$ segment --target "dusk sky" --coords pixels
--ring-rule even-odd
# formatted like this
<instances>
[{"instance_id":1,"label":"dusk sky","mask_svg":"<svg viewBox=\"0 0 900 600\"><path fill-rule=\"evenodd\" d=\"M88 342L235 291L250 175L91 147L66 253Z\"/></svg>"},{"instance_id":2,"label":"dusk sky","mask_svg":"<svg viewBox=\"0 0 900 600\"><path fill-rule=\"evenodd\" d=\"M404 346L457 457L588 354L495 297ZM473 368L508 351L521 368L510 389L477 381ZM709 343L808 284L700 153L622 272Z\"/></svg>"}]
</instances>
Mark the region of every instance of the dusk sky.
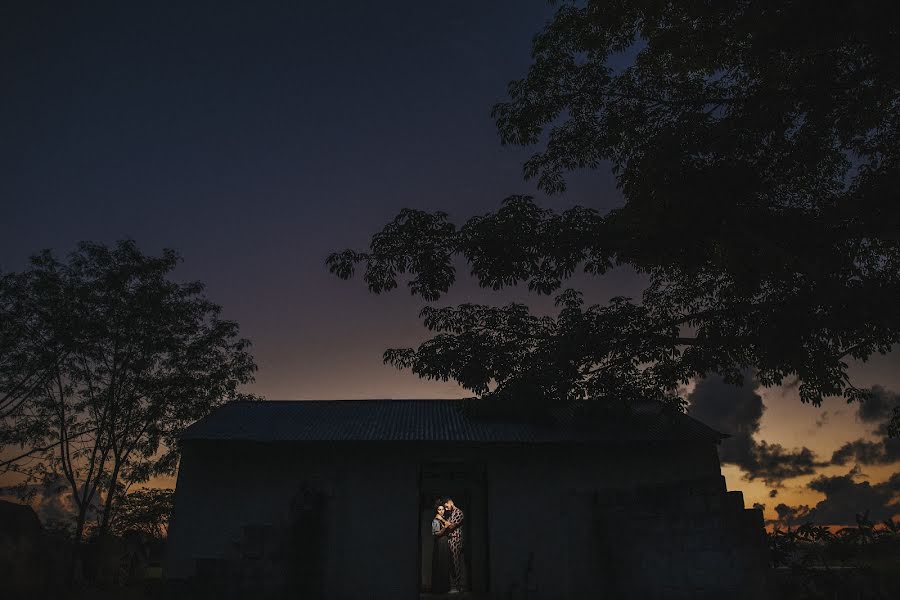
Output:
<instances>
[{"instance_id":1,"label":"dusk sky","mask_svg":"<svg viewBox=\"0 0 900 600\"><path fill-rule=\"evenodd\" d=\"M272 399L449 398L467 394L452 383L428 382L381 364L384 348L415 344L427 335L416 317L424 302L401 289L382 296L369 295L362 280L341 281L328 273L323 261L333 250L364 247L372 234L404 207L446 211L457 221L496 209L506 195L534 193L545 207L560 209L580 204L608 210L621 200L608 169L572 175L567 193L549 198L523 179L521 166L531 151L501 146L489 110L504 97L506 83L525 74L532 36L553 13L548 3L504 0L492 2L190 3L93 3L49 6L39 2L7 3L0 11L0 207L0 270L20 270L32 253L47 247L64 256L82 239L108 243L131 237L149 254L173 247L185 258L176 276L206 282L208 294L251 340L259 369L256 382L246 390ZM873 424L859 419L857 408L835 399L818 408L801 405L793 387L760 390L766 406L755 438L790 448L806 446L826 462L843 443L872 436ZM784 481L773 499L765 482L745 480L738 466L725 466L730 489L744 489L747 503L765 503L769 519L777 502L814 505L826 496L807 487L814 474ZM438 303L527 301L540 311L551 310L553 301L516 290L487 294L465 279ZM622 269L598 280L574 279L591 303L640 292L640 280ZM900 363L896 353L853 368L856 384L900 391ZM877 485L897 471L897 463L862 466L857 481ZM819 467L816 475L844 475L854 464Z\"/></svg>"}]
</instances>

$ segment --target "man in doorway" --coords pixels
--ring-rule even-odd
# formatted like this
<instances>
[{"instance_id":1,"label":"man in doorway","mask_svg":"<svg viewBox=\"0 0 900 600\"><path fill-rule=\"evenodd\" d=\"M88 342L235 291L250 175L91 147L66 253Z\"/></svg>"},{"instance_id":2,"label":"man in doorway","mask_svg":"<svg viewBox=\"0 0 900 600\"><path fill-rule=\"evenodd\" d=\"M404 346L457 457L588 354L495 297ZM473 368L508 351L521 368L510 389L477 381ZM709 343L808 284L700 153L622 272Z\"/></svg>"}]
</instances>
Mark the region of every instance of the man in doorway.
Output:
<instances>
[{"instance_id":1,"label":"man in doorway","mask_svg":"<svg viewBox=\"0 0 900 600\"><path fill-rule=\"evenodd\" d=\"M464 541L462 525L464 521L464 513L454 502L451 498L446 498L444 503L445 515L449 524L449 545L451 557L451 565L450 582L451 586L450 593L457 593L464 590L465 578Z\"/></svg>"}]
</instances>

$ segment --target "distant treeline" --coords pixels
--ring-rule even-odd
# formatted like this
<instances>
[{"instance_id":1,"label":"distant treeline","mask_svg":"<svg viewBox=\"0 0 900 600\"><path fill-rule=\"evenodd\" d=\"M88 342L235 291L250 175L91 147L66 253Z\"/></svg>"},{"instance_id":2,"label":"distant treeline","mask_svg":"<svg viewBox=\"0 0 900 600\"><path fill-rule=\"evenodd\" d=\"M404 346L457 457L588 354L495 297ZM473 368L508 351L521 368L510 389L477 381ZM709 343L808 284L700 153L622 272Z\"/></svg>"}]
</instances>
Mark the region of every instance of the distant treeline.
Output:
<instances>
[{"instance_id":1,"label":"distant treeline","mask_svg":"<svg viewBox=\"0 0 900 600\"><path fill-rule=\"evenodd\" d=\"M878 524L871 522L867 512L856 516L857 525L837 528L809 522L795 528L774 528L767 536L780 597L793 600L812 599L875 599L900 598L900 520L887 520Z\"/></svg>"}]
</instances>

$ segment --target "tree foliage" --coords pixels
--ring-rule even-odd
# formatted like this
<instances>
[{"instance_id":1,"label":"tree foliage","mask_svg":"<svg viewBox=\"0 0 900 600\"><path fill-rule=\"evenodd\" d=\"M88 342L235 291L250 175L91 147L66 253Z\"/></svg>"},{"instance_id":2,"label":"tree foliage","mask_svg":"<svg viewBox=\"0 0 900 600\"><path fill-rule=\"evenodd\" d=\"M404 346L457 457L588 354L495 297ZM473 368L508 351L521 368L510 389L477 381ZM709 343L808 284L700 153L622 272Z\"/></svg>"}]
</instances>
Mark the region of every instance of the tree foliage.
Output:
<instances>
[{"instance_id":1,"label":"tree foliage","mask_svg":"<svg viewBox=\"0 0 900 600\"><path fill-rule=\"evenodd\" d=\"M783 529L777 526L766 534L772 563L780 577L780 597L791 598L878 597L894 597L900 589L900 572L897 568L900 563L900 521L888 519L879 524L870 521L868 510L856 515L856 525L847 527L830 527L806 522L795 528Z\"/></svg>"},{"instance_id":2,"label":"tree foliage","mask_svg":"<svg viewBox=\"0 0 900 600\"><path fill-rule=\"evenodd\" d=\"M95 516L103 532L109 527L116 506L113 499L131 485L176 469L176 436L187 425L238 394L238 387L252 380L255 368L247 340L239 337L237 323L220 318L220 307L204 297L202 283L176 283L169 278L180 257L168 249L159 256L144 255L131 240L109 246L82 242L65 263L46 251L35 255L26 271L3 274L0 284L0 448L5 451L2 468L23 474L25 485L59 475L67 484L76 508L76 535L80 539L87 519Z\"/></svg>"},{"instance_id":3,"label":"tree foliage","mask_svg":"<svg viewBox=\"0 0 900 600\"><path fill-rule=\"evenodd\" d=\"M162 539L166 537L174 498L174 490L158 488L148 488L134 491L124 495L119 499L116 513L112 522L112 530L118 535L123 536L129 532L134 531L142 532L155 539Z\"/></svg>"},{"instance_id":4,"label":"tree foliage","mask_svg":"<svg viewBox=\"0 0 900 600\"><path fill-rule=\"evenodd\" d=\"M462 257L481 286L495 290L520 283L541 294L558 293L578 269L597 277L622 264L645 276L647 284L640 299L616 298L604 306L585 306L575 290L561 291L556 319L534 317L523 305L424 308L425 325L437 335L416 349L388 350L385 360L425 377L456 380L476 393L492 396L529 394L552 400L584 399L614 401L642 396L679 403L678 385L714 372L736 383L743 369L753 368L764 386L798 379L800 400L817 404L826 396L866 397L847 377L848 361L888 352L900 339L900 202L900 71L897 60L898 26L888 2L825 5L802 2L648 2L641 0L560 2L554 17L534 39L531 65L525 77L508 85L509 98L492 109L502 143L537 147L523 172L547 193L563 193L567 171L611 167L624 202L608 212L577 206L559 213L540 208L531 197L508 197L500 209L456 225L446 213L405 210L373 237L368 251L344 250L327 258L332 273L348 279L360 265L372 293L392 290L405 275L409 291L433 303L456 281L455 258Z\"/></svg>"}]
</instances>

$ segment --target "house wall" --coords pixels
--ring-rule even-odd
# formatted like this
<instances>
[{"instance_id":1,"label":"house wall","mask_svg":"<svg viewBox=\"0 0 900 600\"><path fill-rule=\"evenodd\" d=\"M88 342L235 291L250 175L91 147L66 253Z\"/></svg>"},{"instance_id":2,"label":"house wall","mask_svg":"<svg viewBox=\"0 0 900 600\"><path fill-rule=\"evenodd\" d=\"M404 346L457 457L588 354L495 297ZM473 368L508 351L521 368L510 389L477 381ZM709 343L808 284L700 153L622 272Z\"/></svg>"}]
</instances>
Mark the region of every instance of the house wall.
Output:
<instances>
[{"instance_id":1,"label":"house wall","mask_svg":"<svg viewBox=\"0 0 900 600\"><path fill-rule=\"evenodd\" d=\"M329 598L418 599L420 577L418 487L420 465L436 460L484 463L487 472L489 583L493 596L507 598L581 598L586 591L606 590L618 597L632 588L654 571L624 570L615 555L628 554L632 566L644 554L639 544L619 542L612 530L640 517L628 514L628 504L651 506L650 512L681 514L677 498L694 494L688 482L704 481L725 496L715 445L571 446L454 446L430 444L277 446L196 442L184 445L170 532L167 577L177 579L200 575L213 580L240 580L225 586L231 595L275 593L289 583L285 578L295 567L284 550L285 533L298 513L291 507L305 487L322 492L325 508L316 516L323 524L321 584L312 595ZM679 589L696 594L708 589L717 593L731 583L702 575L674 584L667 580L669 598ZM682 558L667 563L667 573L692 572L696 556L682 553ZM708 559L740 561L742 556L728 556L707 543ZM669 543L681 548L691 535L685 526ZM709 539L728 539L731 531L723 527L708 534ZM651 598L656 588L644 581L642 591ZM643 527L678 529L645 520ZM701 522L708 510L692 513Z\"/></svg>"}]
</instances>

